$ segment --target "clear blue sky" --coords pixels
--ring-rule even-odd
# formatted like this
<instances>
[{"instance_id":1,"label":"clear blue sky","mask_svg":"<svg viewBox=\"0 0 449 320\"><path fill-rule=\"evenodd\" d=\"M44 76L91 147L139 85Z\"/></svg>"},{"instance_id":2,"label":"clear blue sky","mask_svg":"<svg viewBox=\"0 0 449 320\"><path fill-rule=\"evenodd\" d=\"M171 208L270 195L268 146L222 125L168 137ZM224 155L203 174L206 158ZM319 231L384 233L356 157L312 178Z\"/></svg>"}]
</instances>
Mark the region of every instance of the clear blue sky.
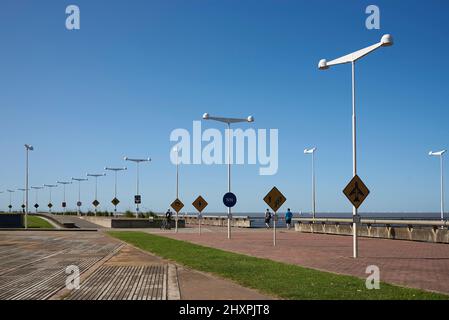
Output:
<instances>
[{"instance_id":1,"label":"clear blue sky","mask_svg":"<svg viewBox=\"0 0 449 320\"><path fill-rule=\"evenodd\" d=\"M317 71L317 64L320 58L332 59L377 42L383 33L392 33L395 46L377 51L357 64L359 173L372 192L360 211L439 211L439 162L427 156L428 151L449 147L449 63L449 1L375 1L381 10L381 30L367 30L365 9L372 1L161 1L2 1L0 5L0 105L2 125L0 172L0 190L24 187L24 143L34 144L35 150L31 155L31 186L101 171L105 165L116 166L128 165L129 171L119 176L120 210L133 208L132 197L135 192L135 167L124 163L123 156L153 158L153 163L141 165L141 186L144 209L165 210L175 197L175 168L169 160L170 134L174 128L192 129L192 120L199 120L204 112L226 116L255 116L254 128L279 128L279 172L273 176L259 176L257 165L233 166L233 191L239 196L235 212L264 211L263 195L275 184L288 198L286 205L296 211L310 211L310 157L303 155L304 147L317 146L317 211L350 211L351 207L341 191L352 176L350 65L339 66L326 72ZM225 211L221 200L226 188L226 166L181 166L181 198L191 212L191 203L199 193L209 202L208 212ZM76 3L81 9L81 31L65 30L65 7ZM107 210L113 195L113 175L99 179L100 201ZM83 185L82 197L85 205L93 200L94 184L90 181ZM73 208L76 202L77 187L68 186L68 205ZM54 191L54 204L62 202L62 188ZM6 209L8 196L0 194L0 207ZM21 194L15 193L15 208L21 204ZM41 206L46 204L48 195L41 193ZM205 128L217 126L212 123L202 123Z\"/></svg>"}]
</instances>

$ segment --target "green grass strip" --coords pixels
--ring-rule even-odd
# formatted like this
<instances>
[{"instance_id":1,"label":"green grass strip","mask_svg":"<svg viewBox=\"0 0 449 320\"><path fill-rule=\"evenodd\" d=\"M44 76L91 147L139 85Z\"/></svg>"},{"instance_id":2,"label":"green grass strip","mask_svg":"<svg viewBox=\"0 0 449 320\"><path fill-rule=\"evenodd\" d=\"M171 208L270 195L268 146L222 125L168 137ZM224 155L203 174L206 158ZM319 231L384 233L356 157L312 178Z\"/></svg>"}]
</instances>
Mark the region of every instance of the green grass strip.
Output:
<instances>
[{"instance_id":1,"label":"green grass strip","mask_svg":"<svg viewBox=\"0 0 449 320\"><path fill-rule=\"evenodd\" d=\"M28 228L47 228L52 229L55 227L47 221L41 218L36 216L28 215L27 220L27 224Z\"/></svg>"},{"instance_id":2,"label":"green grass strip","mask_svg":"<svg viewBox=\"0 0 449 320\"><path fill-rule=\"evenodd\" d=\"M341 275L309 269L303 267L225 251L141 232L107 232L112 236L129 243L137 247L196 270L212 273L234 281L243 286L256 289L263 293L286 299L351 299L355 300L382 299L448 299L449 296L425 291L381 283L379 290L368 290L365 286L365 280L351 276Z\"/></svg>"}]
</instances>

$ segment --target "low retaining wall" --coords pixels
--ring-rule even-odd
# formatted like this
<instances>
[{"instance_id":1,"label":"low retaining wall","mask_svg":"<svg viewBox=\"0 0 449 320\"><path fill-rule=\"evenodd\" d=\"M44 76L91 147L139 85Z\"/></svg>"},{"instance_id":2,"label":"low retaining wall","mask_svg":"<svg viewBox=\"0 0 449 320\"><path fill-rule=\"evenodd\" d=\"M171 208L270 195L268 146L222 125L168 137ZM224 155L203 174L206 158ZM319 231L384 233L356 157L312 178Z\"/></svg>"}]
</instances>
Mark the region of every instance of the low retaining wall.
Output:
<instances>
[{"instance_id":1,"label":"low retaining wall","mask_svg":"<svg viewBox=\"0 0 449 320\"><path fill-rule=\"evenodd\" d=\"M412 221L376 220L362 219L357 229L357 235L363 237L403 240L441 243L449 243L449 232L446 224L439 221ZM315 219L315 221L308 219L294 219L295 226L295 230L299 232L328 234L341 235L352 235L352 219Z\"/></svg>"},{"instance_id":2,"label":"low retaining wall","mask_svg":"<svg viewBox=\"0 0 449 320\"><path fill-rule=\"evenodd\" d=\"M22 214L13 214L8 213L6 214L0 214L0 228L24 228L24 215Z\"/></svg>"},{"instance_id":3,"label":"low retaining wall","mask_svg":"<svg viewBox=\"0 0 449 320\"><path fill-rule=\"evenodd\" d=\"M202 225L214 226L218 226L223 227L227 226L228 220L226 216L202 216ZM238 216L240 217L234 217L231 220L231 226L235 227L246 228L251 228L251 222L249 217L244 217ZM198 224L198 216L183 216L186 224Z\"/></svg>"},{"instance_id":4,"label":"low retaining wall","mask_svg":"<svg viewBox=\"0 0 449 320\"><path fill-rule=\"evenodd\" d=\"M160 228L163 220L157 219L148 219L138 218L140 219L132 218L119 218L97 217L93 217L90 216L86 217L82 217L82 219L106 228ZM178 219L178 228L185 228L185 221L182 219ZM171 227L175 229L175 221L174 218L171 222Z\"/></svg>"}]
</instances>

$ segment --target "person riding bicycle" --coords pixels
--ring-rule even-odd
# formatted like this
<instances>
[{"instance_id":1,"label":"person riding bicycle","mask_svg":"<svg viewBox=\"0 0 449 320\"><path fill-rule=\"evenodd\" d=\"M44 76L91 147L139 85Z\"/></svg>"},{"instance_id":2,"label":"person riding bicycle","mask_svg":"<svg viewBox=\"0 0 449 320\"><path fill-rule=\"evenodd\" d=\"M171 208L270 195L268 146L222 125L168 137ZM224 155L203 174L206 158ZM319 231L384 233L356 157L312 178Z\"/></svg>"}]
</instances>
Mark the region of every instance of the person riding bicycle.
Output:
<instances>
[{"instance_id":1,"label":"person riding bicycle","mask_svg":"<svg viewBox=\"0 0 449 320\"><path fill-rule=\"evenodd\" d=\"M166 228L171 229L171 223L172 213L170 209L171 208L169 208L166 213L165 215L166 221Z\"/></svg>"}]
</instances>

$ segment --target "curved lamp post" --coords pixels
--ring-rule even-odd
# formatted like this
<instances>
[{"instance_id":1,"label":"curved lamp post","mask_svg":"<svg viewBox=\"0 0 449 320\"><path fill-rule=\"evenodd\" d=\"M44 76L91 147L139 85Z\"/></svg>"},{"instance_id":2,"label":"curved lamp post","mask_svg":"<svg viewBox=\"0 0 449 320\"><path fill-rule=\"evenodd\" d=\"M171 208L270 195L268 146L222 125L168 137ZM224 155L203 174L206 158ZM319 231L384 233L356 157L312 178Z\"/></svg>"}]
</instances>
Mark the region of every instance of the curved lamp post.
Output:
<instances>
[{"instance_id":1,"label":"curved lamp post","mask_svg":"<svg viewBox=\"0 0 449 320\"><path fill-rule=\"evenodd\" d=\"M94 202L98 202L99 204L97 197L98 178L99 177L106 176L106 174L105 173L97 174L91 174L87 173L86 176L90 177L94 177L95 179L95 197ZM97 206L94 205L95 217L97 214Z\"/></svg>"},{"instance_id":2,"label":"curved lamp post","mask_svg":"<svg viewBox=\"0 0 449 320\"><path fill-rule=\"evenodd\" d=\"M315 220L316 214L316 208L315 189L315 178L314 161L315 155L314 157L315 152L317 149L316 147L312 147L314 148L304 150L304 154L311 154L312 156L312 214L313 220Z\"/></svg>"},{"instance_id":3,"label":"curved lamp post","mask_svg":"<svg viewBox=\"0 0 449 320\"><path fill-rule=\"evenodd\" d=\"M227 125L228 131L228 174L227 178L228 182L228 192L231 192L231 149L231 124L236 123L246 122L250 123L254 122L254 116L249 116L246 118L235 118L217 117L211 116L207 113L204 113L202 118L205 120L212 120L224 123ZM230 207L228 207L228 239L231 239L231 226L232 212Z\"/></svg>"},{"instance_id":4,"label":"curved lamp post","mask_svg":"<svg viewBox=\"0 0 449 320\"><path fill-rule=\"evenodd\" d=\"M103 168L106 170L113 171L115 176L114 193L114 199L117 199L117 172L127 170L127 167L108 167ZM116 215L117 211L117 204L114 204L114 216Z\"/></svg>"},{"instance_id":5,"label":"curved lamp post","mask_svg":"<svg viewBox=\"0 0 449 320\"><path fill-rule=\"evenodd\" d=\"M71 179L78 182L78 194L77 211L78 217L81 213L81 209L80 209L82 204L81 199L81 182L85 181L89 181L88 180L87 178L74 178L72 177Z\"/></svg>"},{"instance_id":6,"label":"curved lamp post","mask_svg":"<svg viewBox=\"0 0 449 320\"><path fill-rule=\"evenodd\" d=\"M26 155L26 178L25 189L26 194L25 209L25 228L27 228L27 224L28 206L28 197L29 185L28 187L29 181L29 164L28 166L29 160L29 151L33 151L34 149L34 147L30 145L26 144L25 143Z\"/></svg>"},{"instance_id":7,"label":"curved lamp post","mask_svg":"<svg viewBox=\"0 0 449 320\"><path fill-rule=\"evenodd\" d=\"M39 190L44 188L45 187L30 186L32 187L30 188L35 190L35 211L37 215L38 211L38 201L39 203L38 198L39 200L38 196L38 192Z\"/></svg>"},{"instance_id":8,"label":"curved lamp post","mask_svg":"<svg viewBox=\"0 0 449 320\"><path fill-rule=\"evenodd\" d=\"M387 47L393 45L393 39L391 35L385 34L378 43L336 59L329 61L325 59L320 60L318 66L319 70L324 70L328 69L332 66L342 64L351 63L352 67L352 133L353 155L353 177L357 174L356 140L356 114L355 91L355 63L362 58L372 52L379 48L383 47ZM357 224L354 218L353 227L353 257L358 258ZM357 216L357 208L353 205L353 216Z\"/></svg>"},{"instance_id":9,"label":"curved lamp post","mask_svg":"<svg viewBox=\"0 0 449 320\"><path fill-rule=\"evenodd\" d=\"M66 185L71 184L73 183L70 181L57 181L57 183L63 185L63 205L62 203L64 214L66 213L67 202L66 201Z\"/></svg>"},{"instance_id":10,"label":"curved lamp post","mask_svg":"<svg viewBox=\"0 0 449 320\"><path fill-rule=\"evenodd\" d=\"M48 203L49 210L50 215L52 212L52 188L55 188L59 186L57 185L49 184L45 184L42 186L49 188L49 205Z\"/></svg>"},{"instance_id":11,"label":"curved lamp post","mask_svg":"<svg viewBox=\"0 0 449 320\"><path fill-rule=\"evenodd\" d=\"M136 196L140 196L139 193L139 166L141 162L149 162L152 160L149 158L142 159L125 157L124 158L125 161L130 161L136 163L137 172L136 177L137 175L136 188ZM136 218L138 218L139 210L139 203L136 203ZM135 202L137 202L136 200Z\"/></svg>"},{"instance_id":12,"label":"curved lamp post","mask_svg":"<svg viewBox=\"0 0 449 320\"><path fill-rule=\"evenodd\" d=\"M441 220L443 223L444 219L444 191L443 172L443 156L446 151L447 150L443 150L441 151L435 152L431 151L429 152L429 156L433 156L440 157L440 207L441 213L440 211L441 216Z\"/></svg>"}]
</instances>

